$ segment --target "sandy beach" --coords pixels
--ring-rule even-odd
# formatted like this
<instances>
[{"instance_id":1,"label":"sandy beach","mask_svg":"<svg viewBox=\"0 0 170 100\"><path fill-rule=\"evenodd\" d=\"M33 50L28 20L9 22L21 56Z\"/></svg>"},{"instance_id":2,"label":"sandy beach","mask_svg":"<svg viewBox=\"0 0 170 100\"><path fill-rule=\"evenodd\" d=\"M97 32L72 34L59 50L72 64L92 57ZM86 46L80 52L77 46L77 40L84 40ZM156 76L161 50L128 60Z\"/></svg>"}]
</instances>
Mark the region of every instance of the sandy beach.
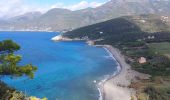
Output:
<instances>
[{"instance_id":1,"label":"sandy beach","mask_svg":"<svg viewBox=\"0 0 170 100\"><path fill-rule=\"evenodd\" d=\"M94 41L88 40L87 39L87 44L92 46L96 46L103 47L112 55L118 63L120 68L117 68L120 70L115 74L117 75L112 76L99 84L99 88L101 93L102 99L99 100L131 100L132 96L134 99L134 100L138 100L136 98L136 90L129 88L132 82L141 81L138 79L147 79L151 76L144 74L140 73L136 71L132 70L130 65L126 63L125 58L118 49L113 47L114 46L108 45L94 45ZM78 39L69 39L61 37L56 37L52 40L59 41L74 41Z\"/></svg>"},{"instance_id":2,"label":"sandy beach","mask_svg":"<svg viewBox=\"0 0 170 100\"><path fill-rule=\"evenodd\" d=\"M132 96L135 100L136 98L135 94L136 94L135 90L131 88L129 88L129 85L134 81L139 81L135 78L138 77L140 77L142 79L147 78L150 76L134 71L135 70L131 70L131 66L125 62L125 58L118 49L115 48L109 45L104 45L104 49L105 47L114 57L120 65L121 69L119 73L115 76L111 77L111 78L104 82L103 87L102 85L101 89L103 96L103 100L131 100Z\"/></svg>"}]
</instances>

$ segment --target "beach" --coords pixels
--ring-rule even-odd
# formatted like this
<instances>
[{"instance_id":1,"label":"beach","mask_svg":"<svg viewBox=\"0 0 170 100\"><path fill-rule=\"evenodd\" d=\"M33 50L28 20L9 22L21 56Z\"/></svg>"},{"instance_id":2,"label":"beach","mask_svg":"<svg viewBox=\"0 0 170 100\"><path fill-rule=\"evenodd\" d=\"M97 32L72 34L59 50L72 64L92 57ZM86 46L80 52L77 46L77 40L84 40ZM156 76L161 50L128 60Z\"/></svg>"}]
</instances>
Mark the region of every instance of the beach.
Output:
<instances>
[{"instance_id":1,"label":"beach","mask_svg":"<svg viewBox=\"0 0 170 100\"><path fill-rule=\"evenodd\" d=\"M110 45L95 45L93 40L87 40L87 44L93 46L102 47L112 56L113 60L116 60L117 62L117 71L113 73L114 74L109 77L108 77L100 82L98 85L99 90L100 94L100 96L99 100L131 100L133 96L133 98L134 100L138 100L136 98L136 90L132 88L129 88L129 87L133 81L134 82L140 81L140 79L147 79L151 76L141 73L140 73L136 71L132 70L130 65L126 63L125 58L126 57L122 54L121 54L120 50L117 49ZM58 36L53 39L56 41L74 41L78 39L73 39L65 38L61 36Z\"/></svg>"},{"instance_id":2,"label":"beach","mask_svg":"<svg viewBox=\"0 0 170 100\"><path fill-rule=\"evenodd\" d=\"M125 58L118 49L115 48L109 45L104 45L103 47L105 48L112 54L119 64L120 69L118 73L114 76L111 77L103 83L103 84L100 88L102 92L103 100L131 100L132 97L136 100L136 95L135 97L136 91L134 89L130 88L129 87L132 81L133 82L140 81L136 78L138 77L140 79L145 79L149 77L148 75L137 72L133 70L132 70L130 65L126 63Z\"/></svg>"}]
</instances>

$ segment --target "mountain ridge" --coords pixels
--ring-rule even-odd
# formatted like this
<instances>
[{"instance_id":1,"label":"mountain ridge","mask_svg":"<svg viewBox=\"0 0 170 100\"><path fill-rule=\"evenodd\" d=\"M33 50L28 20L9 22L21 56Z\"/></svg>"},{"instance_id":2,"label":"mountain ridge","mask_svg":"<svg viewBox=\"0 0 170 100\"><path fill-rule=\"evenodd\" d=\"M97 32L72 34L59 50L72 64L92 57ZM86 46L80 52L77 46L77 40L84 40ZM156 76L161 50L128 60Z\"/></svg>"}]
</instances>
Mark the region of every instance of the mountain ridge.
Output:
<instances>
[{"instance_id":1,"label":"mountain ridge","mask_svg":"<svg viewBox=\"0 0 170 100\"><path fill-rule=\"evenodd\" d=\"M54 31L66 31L75 29L81 27L85 26L90 25L108 20L122 16L132 15L149 14L169 15L170 15L170 10L169 12L170 6L170 1L168 0L164 1L164 0L116 0L112 0L96 8L89 8L76 11L72 11L65 9L55 8L50 10L45 13L30 20L26 20L22 19L22 17L18 16L18 18L21 18L16 21L13 21L13 17L5 22L1 21L0 22L0 29L3 30L27 30L27 29L31 30L35 30Z\"/></svg>"}]
</instances>

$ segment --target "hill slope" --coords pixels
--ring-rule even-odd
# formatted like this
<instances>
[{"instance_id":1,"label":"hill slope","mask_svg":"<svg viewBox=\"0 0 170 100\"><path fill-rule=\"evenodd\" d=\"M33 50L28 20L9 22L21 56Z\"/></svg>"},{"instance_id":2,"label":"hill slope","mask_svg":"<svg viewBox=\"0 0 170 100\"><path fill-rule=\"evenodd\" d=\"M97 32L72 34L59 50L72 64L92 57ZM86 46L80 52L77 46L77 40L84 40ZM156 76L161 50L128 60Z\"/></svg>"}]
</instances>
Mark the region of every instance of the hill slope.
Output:
<instances>
[{"instance_id":1,"label":"hill slope","mask_svg":"<svg viewBox=\"0 0 170 100\"><path fill-rule=\"evenodd\" d=\"M170 86L170 65L170 61L169 57L170 53L169 51L170 43L170 28L168 19L164 16L148 15L142 15L140 16L132 16L122 17L114 19L104 22L84 27L68 32L63 34L64 37L75 39L76 38L82 39L89 40L95 44L100 45L111 45L118 48L124 55L127 62L127 63L131 65L132 69L143 73L149 74L153 77L149 80L145 80L139 79L138 82L134 82L129 86L136 89L137 91L137 99L140 100L170 100L170 94L169 96ZM145 59L144 62L140 62L140 59Z\"/></svg>"},{"instance_id":2,"label":"hill slope","mask_svg":"<svg viewBox=\"0 0 170 100\"><path fill-rule=\"evenodd\" d=\"M170 15L170 0L110 0L110 1L106 3L99 7L95 8L89 8L81 10L76 11L72 11L64 9L57 9L59 8L52 9L44 14L43 14L28 21L26 18L24 21L23 17L18 16L17 18L21 18L21 19L17 19L18 21L15 20L15 22L12 20L16 18L12 18L7 21L9 22L8 23L0 22L0 29L7 30L11 29L12 30L22 30L26 29L35 30L44 30L57 31L70 30L81 27L112 19L117 17L129 15L148 14Z\"/></svg>"},{"instance_id":3,"label":"hill slope","mask_svg":"<svg viewBox=\"0 0 170 100\"><path fill-rule=\"evenodd\" d=\"M147 37L147 36L151 34L146 34L149 33L156 33L153 35L159 35L157 34L162 33L162 37L163 39L163 34L167 34L162 32L169 32L170 30L170 24L169 26L170 21L168 17L168 19L163 17L165 16L149 15L142 15L140 16L129 16L121 17L103 22L88 26L84 27L65 33L64 36L71 38L87 38L88 36L88 39L104 41L113 41L111 42L117 41L115 42L122 41L127 41L132 40L130 41L135 41L139 39L143 39ZM157 37L159 38L158 36L155 36L155 39ZM165 36L164 38L166 38Z\"/></svg>"}]
</instances>

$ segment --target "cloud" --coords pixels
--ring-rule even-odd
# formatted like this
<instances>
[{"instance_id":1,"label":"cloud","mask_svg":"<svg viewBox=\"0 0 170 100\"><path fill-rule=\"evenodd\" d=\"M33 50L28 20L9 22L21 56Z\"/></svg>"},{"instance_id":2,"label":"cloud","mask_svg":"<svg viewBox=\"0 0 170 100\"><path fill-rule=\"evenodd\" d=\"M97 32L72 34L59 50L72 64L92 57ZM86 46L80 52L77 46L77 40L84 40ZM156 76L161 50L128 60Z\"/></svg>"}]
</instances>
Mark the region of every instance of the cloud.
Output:
<instances>
[{"instance_id":1,"label":"cloud","mask_svg":"<svg viewBox=\"0 0 170 100\"><path fill-rule=\"evenodd\" d=\"M45 5L29 4L24 1L26 0L0 0L0 17L7 18L7 17L11 17L23 14L27 12L38 11L42 12L43 13L53 8L63 8L73 10L77 10L84 9L90 7L94 8L99 6L103 4L104 3L98 2L90 2L84 1L78 2L77 4L67 5L63 4L65 3L60 3L60 2L53 4L49 5Z\"/></svg>"},{"instance_id":2,"label":"cloud","mask_svg":"<svg viewBox=\"0 0 170 100\"><path fill-rule=\"evenodd\" d=\"M63 8L73 10L73 11L76 10L84 9L90 7L94 8L102 5L104 3L96 2L92 2L83 1L79 2L79 3L67 6L63 5L65 4L59 3L58 3L54 5L52 5L52 8Z\"/></svg>"}]
</instances>

